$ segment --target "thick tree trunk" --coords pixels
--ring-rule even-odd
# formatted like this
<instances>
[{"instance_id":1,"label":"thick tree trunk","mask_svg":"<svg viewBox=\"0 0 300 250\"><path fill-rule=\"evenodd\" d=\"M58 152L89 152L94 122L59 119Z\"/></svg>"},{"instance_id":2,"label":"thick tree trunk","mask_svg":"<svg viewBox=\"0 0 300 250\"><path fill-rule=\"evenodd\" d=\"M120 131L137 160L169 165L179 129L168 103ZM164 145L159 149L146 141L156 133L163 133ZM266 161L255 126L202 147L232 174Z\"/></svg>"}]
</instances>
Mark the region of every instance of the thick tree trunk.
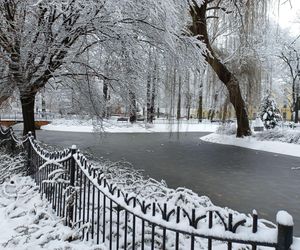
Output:
<instances>
[{"instance_id":1,"label":"thick tree trunk","mask_svg":"<svg viewBox=\"0 0 300 250\"><path fill-rule=\"evenodd\" d=\"M34 137L36 136L35 131L35 122L34 115L35 97L36 93L21 93L20 95L20 99L22 107L22 111L24 124L23 135L27 135L28 133L29 132L33 132L32 133Z\"/></svg>"},{"instance_id":2,"label":"thick tree trunk","mask_svg":"<svg viewBox=\"0 0 300 250\"><path fill-rule=\"evenodd\" d=\"M229 97L230 101L234 107L236 113L237 121L237 137L247 136L251 135L251 130L249 125L249 121L244 100L243 100L238 81L236 78L227 68L216 56L210 44L208 35L206 18L207 4L206 0L200 7L194 2L194 6L191 6L190 12L193 20L193 24L190 29L194 36L198 36L201 41L205 43L209 52L206 55L206 60L213 69L218 76L221 81L225 84L229 93Z\"/></svg>"},{"instance_id":3,"label":"thick tree trunk","mask_svg":"<svg viewBox=\"0 0 300 250\"><path fill-rule=\"evenodd\" d=\"M247 136L251 135L251 129L250 129L248 116L245 105L244 101L241 94L238 82L235 78L235 77L231 75L231 79L227 82L226 83L224 82L229 92L229 95L230 101L233 105L236 113L237 121L237 137L240 137Z\"/></svg>"}]
</instances>

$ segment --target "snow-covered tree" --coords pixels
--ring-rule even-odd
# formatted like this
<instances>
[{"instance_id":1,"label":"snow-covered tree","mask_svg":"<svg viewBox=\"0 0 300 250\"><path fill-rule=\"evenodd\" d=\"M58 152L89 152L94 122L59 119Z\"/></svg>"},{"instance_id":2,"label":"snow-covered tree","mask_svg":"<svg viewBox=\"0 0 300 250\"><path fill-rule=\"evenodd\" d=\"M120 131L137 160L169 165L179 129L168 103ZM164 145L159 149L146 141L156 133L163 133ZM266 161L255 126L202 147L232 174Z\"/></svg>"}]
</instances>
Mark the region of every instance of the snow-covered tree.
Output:
<instances>
[{"instance_id":1,"label":"snow-covered tree","mask_svg":"<svg viewBox=\"0 0 300 250\"><path fill-rule=\"evenodd\" d=\"M299 91L299 81L300 63L299 46L295 39L291 42L288 42L287 38L286 37L282 47L282 48L278 56L283 61L288 73L284 72L285 74L285 78L287 78L287 81L291 87L291 94L292 98L291 107L291 111L295 114L293 118L295 123L298 123L298 115L299 105L298 101Z\"/></svg>"},{"instance_id":2,"label":"snow-covered tree","mask_svg":"<svg viewBox=\"0 0 300 250\"><path fill-rule=\"evenodd\" d=\"M282 119L282 117L276 103L275 99L273 98L269 95L268 95L263 98L260 109L260 117L263 122L266 129L272 129L279 125L279 123Z\"/></svg>"},{"instance_id":3,"label":"snow-covered tree","mask_svg":"<svg viewBox=\"0 0 300 250\"><path fill-rule=\"evenodd\" d=\"M52 1L38 0L10 1L0 0L0 59L6 76L1 78L0 101L6 99L14 88L20 92L24 122L24 133L34 130L34 107L36 94L50 81L69 77L87 83L86 89L95 84L97 80L109 80L103 73L103 62L107 61L104 55L114 54L115 60L119 62L113 69L114 80L107 83L111 88L122 90L122 95L136 98L138 86L144 81L147 65L145 55L150 47L157 47L161 54L174 54L177 58L181 58L180 53L185 53L193 48L191 54L194 58L194 64L201 63L203 48L200 41L188 36L186 27L189 20L188 4L178 0L174 1L168 0L164 1L108 0L85 1L81 0ZM136 101L131 99L131 103Z\"/></svg>"}]
</instances>

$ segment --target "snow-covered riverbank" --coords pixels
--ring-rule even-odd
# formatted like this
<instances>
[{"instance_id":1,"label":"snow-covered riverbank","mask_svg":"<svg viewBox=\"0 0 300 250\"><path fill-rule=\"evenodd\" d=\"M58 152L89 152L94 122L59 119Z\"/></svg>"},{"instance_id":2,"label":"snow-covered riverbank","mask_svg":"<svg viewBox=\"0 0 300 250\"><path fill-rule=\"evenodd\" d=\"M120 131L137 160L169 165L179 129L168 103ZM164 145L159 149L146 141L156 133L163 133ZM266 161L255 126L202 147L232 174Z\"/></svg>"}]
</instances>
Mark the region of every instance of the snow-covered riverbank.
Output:
<instances>
[{"instance_id":1,"label":"snow-covered riverbank","mask_svg":"<svg viewBox=\"0 0 300 250\"><path fill-rule=\"evenodd\" d=\"M229 135L213 133L206 136L199 138L203 141L228 145L230 145L247 148L255 150L259 150L278 154L282 154L292 156L300 157L300 145L291 143L278 141L260 140L257 138L252 136L243 138L238 138L237 139L235 135Z\"/></svg>"},{"instance_id":2,"label":"snow-covered riverbank","mask_svg":"<svg viewBox=\"0 0 300 250\"><path fill-rule=\"evenodd\" d=\"M146 124L143 122L138 122L134 124L127 122L120 122L115 119L109 120L104 120L102 123L91 120L67 119L56 119L51 122L51 124L42 127L42 130L58 131L79 132L93 132L102 131L110 133L143 133L166 132L215 132L219 125L217 123L213 123L207 122L199 123L195 121L184 121L176 122L178 121L158 120L153 123L155 124Z\"/></svg>"}]
</instances>

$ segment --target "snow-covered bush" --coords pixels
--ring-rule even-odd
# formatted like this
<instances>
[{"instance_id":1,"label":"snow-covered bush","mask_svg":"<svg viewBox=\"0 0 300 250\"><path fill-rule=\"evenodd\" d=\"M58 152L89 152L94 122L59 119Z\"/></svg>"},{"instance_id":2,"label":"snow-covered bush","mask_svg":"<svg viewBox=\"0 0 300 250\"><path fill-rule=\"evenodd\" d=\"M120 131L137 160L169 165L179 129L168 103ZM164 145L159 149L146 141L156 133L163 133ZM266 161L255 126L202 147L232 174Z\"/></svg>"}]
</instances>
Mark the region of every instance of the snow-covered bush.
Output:
<instances>
[{"instance_id":1,"label":"snow-covered bush","mask_svg":"<svg viewBox=\"0 0 300 250\"><path fill-rule=\"evenodd\" d=\"M260 111L260 117L263 122L266 129L272 129L279 125L279 122L282 121L282 117L278 108L275 100L269 95L267 95L263 100L261 104Z\"/></svg>"},{"instance_id":2,"label":"snow-covered bush","mask_svg":"<svg viewBox=\"0 0 300 250\"><path fill-rule=\"evenodd\" d=\"M236 124L234 123L224 123L220 125L217 129L216 133L218 134L231 135L235 135L236 133Z\"/></svg>"},{"instance_id":3,"label":"snow-covered bush","mask_svg":"<svg viewBox=\"0 0 300 250\"><path fill-rule=\"evenodd\" d=\"M168 188L167 184L164 180L158 181L152 178L148 178L144 176L142 171L134 169L130 163L121 161L119 162L102 161L98 159L92 162L95 167L105 175L106 180L122 189L123 190L128 193L132 193L136 194L136 198L145 199L149 202L169 202L172 200L174 205L181 206L185 206L187 205L193 208L206 207L213 206L213 205L209 198L205 196L200 196L195 193L189 189L181 188L174 189Z\"/></svg>"},{"instance_id":4,"label":"snow-covered bush","mask_svg":"<svg viewBox=\"0 0 300 250\"><path fill-rule=\"evenodd\" d=\"M259 140L274 141L288 142L286 143L289 143L300 144L300 131L297 131L289 129L283 129L278 128L271 130L267 130L261 133L253 135Z\"/></svg>"}]
</instances>

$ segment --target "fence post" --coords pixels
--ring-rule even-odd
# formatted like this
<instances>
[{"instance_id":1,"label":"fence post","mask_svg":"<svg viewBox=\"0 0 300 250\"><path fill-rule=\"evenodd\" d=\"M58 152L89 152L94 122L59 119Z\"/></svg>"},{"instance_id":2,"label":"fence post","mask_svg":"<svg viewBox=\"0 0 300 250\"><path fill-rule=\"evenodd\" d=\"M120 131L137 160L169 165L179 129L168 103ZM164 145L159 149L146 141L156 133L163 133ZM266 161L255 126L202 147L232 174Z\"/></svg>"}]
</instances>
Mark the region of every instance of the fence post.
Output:
<instances>
[{"instance_id":1,"label":"fence post","mask_svg":"<svg viewBox=\"0 0 300 250\"><path fill-rule=\"evenodd\" d=\"M71 150L71 154L70 171L70 189L72 193L74 191L73 188L75 185L75 163L74 154L76 154L77 149L76 145L72 145ZM72 227L72 224L74 216L74 201L73 199L69 205L69 215L68 226ZM74 197L73 198L74 200Z\"/></svg>"},{"instance_id":2,"label":"fence post","mask_svg":"<svg viewBox=\"0 0 300 250\"><path fill-rule=\"evenodd\" d=\"M279 211L277 214L276 220L277 222L278 228L277 245L278 243L277 248L276 250L289 250L293 242L293 225L294 227L293 219L291 215L285 211Z\"/></svg>"},{"instance_id":3,"label":"fence post","mask_svg":"<svg viewBox=\"0 0 300 250\"><path fill-rule=\"evenodd\" d=\"M10 126L10 144L11 142L10 148L12 153L15 153L16 151L16 143L13 137L14 136L14 132L12 128Z\"/></svg>"},{"instance_id":4,"label":"fence post","mask_svg":"<svg viewBox=\"0 0 300 250\"><path fill-rule=\"evenodd\" d=\"M34 173L34 171L32 169L32 161L31 146L29 138L32 137L32 132L29 131L28 134L27 149L27 175L33 175Z\"/></svg>"}]
</instances>

